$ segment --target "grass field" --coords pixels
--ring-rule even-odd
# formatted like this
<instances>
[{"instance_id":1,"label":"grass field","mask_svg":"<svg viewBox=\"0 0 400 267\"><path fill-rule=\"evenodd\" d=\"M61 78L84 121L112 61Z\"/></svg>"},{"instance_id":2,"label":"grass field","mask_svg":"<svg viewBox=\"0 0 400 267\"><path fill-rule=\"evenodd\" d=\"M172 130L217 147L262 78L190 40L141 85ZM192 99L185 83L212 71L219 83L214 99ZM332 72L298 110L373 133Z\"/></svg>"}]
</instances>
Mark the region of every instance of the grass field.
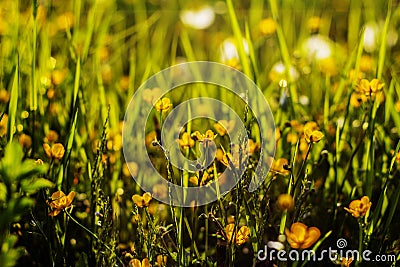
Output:
<instances>
[{"instance_id":1,"label":"grass field","mask_svg":"<svg viewBox=\"0 0 400 267\"><path fill-rule=\"evenodd\" d=\"M0 266L147 266L399 266L400 258L400 46L400 6L398 0L256 0L196 1L174 0L80 0L62 1L40 0L0 0ZM161 88L147 88L141 101L152 106L143 132L131 134L147 149L128 159L123 156L127 149L122 136L126 109L138 88L153 75L170 66L191 61L208 61L221 63L242 72L257 85L268 102L274 118L275 130L262 128L257 122L257 115L241 97L215 84L187 84L170 91L158 100ZM228 114L221 120L194 118L186 123L176 141L185 157L195 161L211 142L216 144L216 156L205 169L191 172L174 167L169 160L169 150L160 134L168 115L183 101L200 97L212 98L223 102L238 114L249 139L234 147L227 133L237 131L238 126ZM222 186L228 181L239 178L237 184L227 194L214 191L219 200L200 206L178 207L157 200L170 198L171 189L160 182L144 193L138 182L153 179L139 160L147 154L156 170L169 182L188 187L208 186L214 182ZM258 163L271 167L260 187L254 191L248 189ZM262 138L276 146L273 157L263 157ZM200 103L187 109L188 115L209 110L209 106ZM224 175L224 170L243 170L241 178ZM145 115L139 110L129 117L133 125ZM294 257L314 250L317 259ZM257 104L261 99L249 94L245 97ZM267 257L262 252L266 249L275 256ZM357 254L367 256L357 260Z\"/></svg>"}]
</instances>

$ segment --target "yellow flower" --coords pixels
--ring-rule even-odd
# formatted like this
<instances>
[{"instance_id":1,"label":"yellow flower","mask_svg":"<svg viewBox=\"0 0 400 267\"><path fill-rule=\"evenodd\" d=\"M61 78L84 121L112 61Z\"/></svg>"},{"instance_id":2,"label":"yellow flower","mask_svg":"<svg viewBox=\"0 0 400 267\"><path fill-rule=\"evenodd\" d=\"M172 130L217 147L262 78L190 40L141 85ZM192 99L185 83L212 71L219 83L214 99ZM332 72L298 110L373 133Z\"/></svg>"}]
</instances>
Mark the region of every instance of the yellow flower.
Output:
<instances>
[{"instance_id":1,"label":"yellow flower","mask_svg":"<svg viewBox=\"0 0 400 267\"><path fill-rule=\"evenodd\" d=\"M312 32L317 32L319 29L321 25L321 18L316 16L311 17L307 22L307 25L308 29Z\"/></svg>"},{"instance_id":2,"label":"yellow flower","mask_svg":"<svg viewBox=\"0 0 400 267\"><path fill-rule=\"evenodd\" d=\"M5 113L2 117L0 114L1 119L0 122L0 137L3 137L7 132L8 119L8 115L6 114Z\"/></svg>"},{"instance_id":3,"label":"yellow flower","mask_svg":"<svg viewBox=\"0 0 400 267\"><path fill-rule=\"evenodd\" d=\"M377 93L383 89L384 83L381 83L379 79L374 79L370 81L369 81L366 79L362 79L359 83L356 89L357 91L366 95L369 96L373 95Z\"/></svg>"},{"instance_id":4,"label":"yellow flower","mask_svg":"<svg viewBox=\"0 0 400 267\"><path fill-rule=\"evenodd\" d=\"M215 129L220 136L224 136L226 134L230 132L234 129L235 123L235 121L233 120L228 121L226 120L221 120L217 122L219 123L215 123L214 126Z\"/></svg>"},{"instance_id":5,"label":"yellow flower","mask_svg":"<svg viewBox=\"0 0 400 267\"><path fill-rule=\"evenodd\" d=\"M160 255L162 254L158 255L157 254L156 260L157 266L166 266L167 262L167 256L165 255Z\"/></svg>"},{"instance_id":6,"label":"yellow flower","mask_svg":"<svg viewBox=\"0 0 400 267\"><path fill-rule=\"evenodd\" d=\"M284 166L289 164L288 160L284 158L280 158L278 159L273 161L272 165L270 169L271 171L284 175L288 175L290 173L289 170L285 169Z\"/></svg>"},{"instance_id":7,"label":"yellow flower","mask_svg":"<svg viewBox=\"0 0 400 267\"><path fill-rule=\"evenodd\" d=\"M284 210L288 210L294 207L294 202L293 197L289 194L282 194L278 196L278 198L277 202L280 209Z\"/></svg>"},{"instance_id":8,"label":"yellow flower","mask_svg":"<svg viewBox=\"0 0 400 267\"><path fill-rule=\"evenodd\" d=\"M10 97L10 96L9 92L5 89L0 89L0 102L3 103L7 103L9 101Z\"/></svg>"},{"instance_id":9,"label":"yellow flower","mask_svg":"<svg viewBox=\"0 0 400 267\"><path fill-rule=\"evenodd\" d=\"M300 222L297 222L293 224L292 225L289 231L289 229L285 229L285 233L288 241L291 247L295 249L304 249L308 248L312 245L319 239L320 235L321 234L319 229L315 227L311 227L309 228L304 224Z\"/></svg>"},{"instance_id":10,"label":"yellow flower","mask_svg":"<svg viewBox=\"0 0 400 267\"><path fill-rule=\"evenodd\" d=\"M193 136L195 136L197 141L202 142L206 142L215 139L216 136L212 130L207 130L205 134L201 134L199 131L195 131L192 135Z\"/></svg>"},{"instance_id":11,"label":"yellow flower","mask_svg":"<svg viewBox=\"0 0 400 267\"><path fill-rule=\"evenodd\" d=\"M53 130L50 130L47 134L45 138L44 139L45 142L50 142L48 143L56 142L58 140L58 136L59 137L57 132Z\"/></svg>"},{"instance_id":12,"label":"yellow flower","mask_svg":"<svg viewBox=\"0 0 400 267\"><path fill-rule=\"evenodd\" d=\"M144 207L148 207L152 198L151 194L147 192L146 192L141 196L137 194L133 195L132 198L133 202L139 207L141 208Z\"/></svg>"},{"instance_id":13,"label":"yellow flower","mask_svg":"<svg viewBox=\"0 0 400 267\"><path fill-rule=\"evenodd\" d=\"M46 143L42 145L47 156L48 157L54 159L61 160L64 155L65 151L64 147L61 143L57 143L50 147L50 145Z\"/></svg>"},{"instance_id":14,"label":"yellow flower","mask_svg":"<svg viewBox=\"0 0 400 267\"><path fill-rule=\"evenodd\" d=\"M158 112L164 112L170 109L172 106L171 102L169 98L163 97L165 98L160 99L155 103L155 107Z\"/></svg>"},{"instance_id":15,"label":"yellow flower","mask_svg":"<svg viewBox=\"0 0 400 267\"><path fill-rule=\"evenodd\" d=\"M53 209L49 214L49 216L56 216L63 210L70 207L74 198L76 192L72 191L67 195L66 195L61 191L57 191L52 194L51 199L50 201L47 201L48 205Z\"/></svg>"},{"instance_id":16,"label":"yellow flower","mask_svg":"<svg viewBox=\"0 0 400 267\"><path fill-rule=\"evenodd\" d=\"M276 25L275 21L271 18L268 18L261 20L258 25L261 33L265 35L272 35L276 30Z\"/></svg>"},{"instance_id":17,"label":"yellow flower","mask_svg":"<svg viewBox=\"0 0 400 267\"><path fill-rule=\"evenodd\" d=\"M248 139L247 148L247 149L249 153L250 154L254 154L254 152L259 150L260 148L260 144L255 142L251 139Z\"/></svg>"},{"instance_id":18,"label":"yellow flower","mask_svg":"<svg viewBox=\"0 0 400 267\"><path fill-rule=\"evenodd\" d=\"M32 141L31 137L30 136L25 134L21 134L18 139L19 143L25 148L27 148L31 147Z\"/></svg>"},{"instance_id":19,"label":"yellow flower","mask_svg":"<svg viewBox=\"0 0 400 267\"><path fill-rule=\"evenodd\" d=\"M194 146L195 144L195 142L187 132L184 132L182 135L181 139L179 139L177 140L179 144L182 148L190 148Z\"/></svg>"},{"instance_id":20,"label":"yellow flower","mask_svg":"<svg viewBox=\"0 0 400 267\"><path fill-rule=\"evenodd\" d=\"M246 226L242 226L235 234L236 239L232 241L234 242L238 245L240 245L246 243L249 239L250 235L250 231L248 227ZM232 240L234 233L235 224L233 223L231 223L227 225L225 229L226 237L228 242Z\"/></svg>"},{"instance_id":21,"label":"yellow flower","mask_svg":"<svg viewBox=\"0 0 400 267\"><path fill-rule=\"evenodd\" d=\"M359 200L354 200L350 203L349 208L343 208L347 211L354 217L357 218L361 216L363 217L368 211L372 205L372 204L369 199L368 196L364 196Z\"/></svg>"},{"instance_id":22,"label":"yellow flower","mask_svg":"<svg viewBox=\"0 0 400 267\"><path fill-rule=\"evenodd\" d=\"M148 258L144 258L141 263L140 260L136 259L132 259L129 263L129 266L132 267L152 267L152 266L149 261Z\"/></svg>"},{"instance_id":23,"label":"yellow flower","mask_svg":"<svg viewBox=\"0 0 400 267\"><path fill-rule=\"evenodd\" d=\"M315 128L311 126L306 124L304 127L304 134L305 138L308 143L316 143L320 141L324 136L325 135L321 132L317 130L315 130Z\"/></svg>"}]
</instances>

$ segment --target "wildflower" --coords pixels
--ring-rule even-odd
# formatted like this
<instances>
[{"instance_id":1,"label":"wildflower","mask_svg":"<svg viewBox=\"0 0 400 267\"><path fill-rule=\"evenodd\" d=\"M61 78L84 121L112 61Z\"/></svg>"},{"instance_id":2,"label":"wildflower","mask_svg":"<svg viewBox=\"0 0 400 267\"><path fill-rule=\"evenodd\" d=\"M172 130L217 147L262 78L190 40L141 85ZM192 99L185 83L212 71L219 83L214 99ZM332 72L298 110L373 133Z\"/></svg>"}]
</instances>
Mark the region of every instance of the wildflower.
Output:
<instances>
[{"instance_id":1,"label":"wildflower","mask_svg":"<svg viewBox=\"0 0 400 267\"><path fill-rule=\"evenodd\" d=\"M235 235L236 238L237 239L232 241L239 245L246 243L249 240L250 232L249 228L246 226L242 226L237 232ZM227 241L231 241L234 234L235 223L231 223L227 225L225 229Z\"/></svg>"},{"instance_id":2,"label":"wildflower","mask_svg":"<svg viewBox=\"0 0 400 267\"><path fill-rule=\"evenodd\" d=\"M60 143L57 143L51 146L51 148L49 144L45 143L43 146L45 152L48 158L60 160L63 156L65 152L64 146Z\"/></svg>"},{"instance_id":3,"label":"wildflower","mask_svg":"<svg viewBox=\"0 0 400 267\"><path fill-rule=\"evenodd\" d=\"M275 21L271 18L268 18L261 20L258 25L261 33L266 36L271 35L276 32L276 25Z\"/></svg>"},{"instance_id":4,"label":"wildflower","mask_svg":"<svg viewBox=\"0 0 400 267\"><path fill-rule=\"evenodd\" d=\"M133 195L132 198L133 202L139 207L141 208L144 207L148 207L152 199L152 195L150 193L146 192L141 196L137 194Z\"/></svg>"},{"instance_id":5,"label":"wildflower","mask_svg":"<svg viewBox=\"0 0 400 267\"><path fill-rule=\"evenodd\" d=\"M233 120L228 121L226 120L221 120L217 122L219 123L215 123L214 126L215 129L220 136L224 136L226 134L230 132L234 129L235 123L235 121Z\"/></svg>"},{"instance_id":6,"label":"wildflower","mask_svg":"<svg viewBox=\"0 0 400 267\"><path fill-rule=\"evenodd\" d=\"M290 173L289 170L285 169L284 165L285 166L289 164L288 160L284 158L280 158L278 159L273 161L272 165L270 169L271 171L284 175L288 175Z\"/></svg>"},{"instance_id":7,"label":"wildflower","mask_svg":"<svg viewBox=\"0 0 400 267\"><path fill-rule=\"evenodd\" d=\"M155 103L155 107L158 112L163 112L169 110L172 106L172 105L169 98L163 97L165 98L160 99Z\"/></svg>"},{"instance_id":8,"label":"wildflower","mask_svg":"<svg viewBox=\"0 0 400 267\"><path fill-rule=\"evenodd\" d=\"M359 93L362 93L366 95L366 96L370 96L374 95L379 92L380 92L384 85L384 83L382 83L378 80L380 79L374 79L370 81L369 81L366 79L362 79L359 83L356 89Z\"/></svg>"},{"instance_id":9,"label":"wildflower","mask_svg":"<svg viewBox=\"0 0 400 267\"><path fill-rule=\"evenodd\" d=\"M3 103L7 103L9 101L10 97L10 96L9 92L5 89L0 89L0 102Z\"/></svg>"},{"instance_id":10,"label":"wildflower","mask_svg":"<svg viewBox=\"0 0 400 267\"><path fill-rule=\"evenodd\" d=\"M60 85L65 79L67 75L68 71L68 70L65 69L61 70L57 69L53 71L51 75L52 75L52 83L55 85Z\"/></svg>"},{"instance_id":11,"label":"wildflower","mask_svg":"<svg viewBox=\"0 0 400 267\"><path fill-rule=\"evenodd\" d=\"M167 256L165 255L160 255L162 254L158 255L157 254L156 261L157 266L166 266L167 262Z\"/></svg>"},{"instance_id":12,"label":"wildflower","mask_svg":"<svg viewBox=\"0 0 400 267\"><path fill-rule=\"evenodd\" d=\"M205 134L200 134L200 132L199 131L195 131L192 135L193 136L195 136L195 140L200 141L198 142L203 143L204 146L207 146L209 143L210 142L216 138L216 136L212 130L207 130Z\"/></svg>"},{"instance_id":13,"label":"wildflower","mask_svg":"<svg viewBox=\"0 0 400 267\"><path fill-rule=\"evenodd\" d=\"M184 132L182 135L181 139L179 139L177 140L180 146L185 149L193 147L195 144L195 142L187 132Z\"/></svg>"},{"instance_id":14,"label":"wildflower","mask_svg":"<svg viewBox=\"0 0 400 267\"><path fill-rule=\"evenodd\" d=\"M306 125L304 128L304 134L305 138L308 143L316 143L320 141L324 136L325 135L321 132L317 130L315 130L311 127Z\"/></svg>"},{"instance_id":15,"label":"wildflower","mask_svg":"<svg viewBox=\"0 0 400 267\"><path fill-rule=\"evenodd\" d=\"M343 257L341 261L341 266L348 267L350 266L353 261L353 258L349 257L351 258L347 258Z\"/></svg>"},{"instance_id":16,"label":"wildflower","mask_svg":"<svg viewBox=\"0 0 400 267\"><path fill-rule=\"evenodd\" d=\"M205 134L200 134L200 132L199 131L195 131L192 135L192 136L194 135L199 142L207 142L208 140L212 140L216 137L213 131L211 130L207 130Z\"/></svg>"},{"instance_id":17,"label":"wildflower","mask_svg":"<svg viewBox=\"0 0 400 267\"><path fill-rule=\"evenodd\" d=\"M53 130L50 130L47 134L45 138L44 139L45 143L46 142L52 143L57 141L59 136L57 132Z\"/></svg>"},{"instance_id":18,"label":"wildflower","mask_svg":"<svg viewBox=\"0 0 400 267\"><path fill-rule=\"evenodd\" d=\"M294 207L294 202L293 197L289 194L282 194L278 196L278 198L277 202L280 209L284 210L288 210Z\"/></svg>"},{"instance_id":19,"label":"wildflower","mask_svg":"<svg viewBox=\"0 0 400 267\"><path fill-rule=\"evenodd\" d=\"M362 218L367 213L370 208L372 204L369 199L368 196L364 196L359 200L354 200L350 203L349 208L343 208L347 211L354 217L357 218L361 216Z\"/></svg>"},{"instance_id":20,"label":"wildflower","mask_svg":"<svg viewBox=\"0 0 400 267\"><path fill-rule=\"evenodd\" d=\"M67 208L71 207L71 205L75 195L75 191L71 191L68 195L66 195L61 191L57 191L52 194L51 199L51 200L46 203L53 209L49 214L49 216L56 216L63 210Z\"/></svg>"},{"instance_id":21,"label":"wildflower","mask_svg":"<svg viewBox=\"0 0 400 267\"><path fill-rule=\"evenodd\" d=\"M144 258L141 263L140 260L136 259L132 259L129 263L129 266L132 267L152 267L152 266L149 261L148 258Z\"/></svg>"},{"instance_id":22,"label":"wildflower","mask_svg":"<svg viewBox=\"0 0 400 267\"><path fill-rule=\"evenodd\" d=\"M309 227L309 228L304 224L300 222L297 222L293 224L292 225L289 231L289 229L285 229L285 233L288 241L291 247L295 249L304 249L308 248L312 245L319 239L320 235L320 231L318 228L314 227Z\"/></svg>"},{"instance_id":23,"label":"wildflower","mask_svg":"<svg viewBox=\"0 0 400 267\"><path fill-rule=\"evenodd\" d=\"M252 139L248 139L247 148L247 149L249 153L250 154L254 154L254 152L260 149L260 144L255 142Z\"/></svg>"},{"instance_id":24,"label":"wildflower","mask_svg":"<svg viewBox=\"0 0 400 267\"><path fill-rule=\"evenodd\" d=\"M5 114L1 117L0 115L0 137L3 137L7 132L8 116L9 115Z\"/></svg>"},{"instance_id":25,"label":"wildflower","mask_svg":"<svg viewBox=\"0 0 400 267\"><path fill-rule=\"evenodd\" d=\"M232 154L228 152L223 155L222 160L220 160L221 163L229 168L231 168L231 166L236 167L234 168L239 168L240 161L239 156L239 152L235 152L232 156Z\"/></svg>"},{"instance_id":26,"label":"wildflower","mask_svg":"<svg viewBox=\"0 0 400 267\"><path fill-rule=\"evenodd\" d=\"M319 29L321 25L321 18L316 16L314 16L309 19L308 18L307 25L308 29L312 32L314 32L312 33L318 32Z\"/></svg>"},{"instance_id":27,"label":"wildflower","mask_svg":"<svg viewBox=\"0 0 400 267\"><path fill-rule=\"evenodd\" d=\"M31 147L32 141L31 137L30 136L25 134L21 134L18 139L19 143L25 148L27 148Z\"/></svg>"}]
</instances>

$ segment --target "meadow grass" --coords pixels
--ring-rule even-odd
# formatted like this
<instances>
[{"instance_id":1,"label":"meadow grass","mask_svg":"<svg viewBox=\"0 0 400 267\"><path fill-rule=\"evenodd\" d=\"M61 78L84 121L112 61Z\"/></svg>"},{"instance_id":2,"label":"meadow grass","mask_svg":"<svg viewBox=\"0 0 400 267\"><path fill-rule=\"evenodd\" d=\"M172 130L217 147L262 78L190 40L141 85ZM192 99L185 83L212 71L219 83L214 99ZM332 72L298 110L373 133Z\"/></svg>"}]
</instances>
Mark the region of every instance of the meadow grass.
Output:
<instances>
[{"instance_id":1,"label":"meadow grass","mask_svg":"<svg viewBox=\"0 0 400 267\"><path fill-rule=\"evenodd\" d=\"M400 256L399 208L400 120L400 60L399 37L400 9L397 0L333 1L256 0L242 1L220 1L136 0L94 1L2 0L0 8L0 266L305 266L377 266L377 262L360 261L343 256L331 260L328 255L319 262L308 260L260 260L257 253L267 245L285 251L310 249L318 253L329 248L338 249L337 239L346 239L345 249L372 252L371 257L383 255L390 259L379 266L397 266ZM160 185L153 188L149 198L136 181L151 179L145 167L123 157L122 130L126 108L134 94L149 77L172 65L196 60L220 62L243 72L260 88L271 108L276 126L274 158L262 158L260 148L261 137L275 135L258 125L255 115L243 100L222 86L200 83L181 86L163 96L171 101L172 107L165 111L157 111L157 104L148 117L145 133L135 133L134 142L146 143L147 151L141 151L136 157L149 156L153 165L166 180L185 186L205 185L217 179L241 179L229 193L222 194L217 182L215 190L218 200L203 206L177 207L157 201L157 197L171 195L170 188ZM200 154L199 148L211 137L220 149L214 162L204 170L194 173L176 168L169 160L168 150L160 136L163 123L171 110L184 101L196 97L210 97L228 104L241 118L253 146L244 142L241 148L231 147L229 137L218 131L217 121L210 119L192 119L183 128L195 145L181 145L183 156L193 160ZM248 187L258 162L271 166L261 187L251 193ZM207 17L197 21L196 16L205 7L212 7L213 22L199 30ZM248 146L252 148L247 166L240 166L245 157L233 158L235 148L244 153ZM244 168L243 177L224 177L221 173L226 169ZM129 118L133 122L146 115L137 107ZM209 108L199 105L188 108L188 115ZM215 136L200 138L208 130L212 130ZM157 88L149 88L146 97L156 93ZM227 115L225 125L229 133L229 122L232 118ZM253 95L246 95L254 103L260 103ZM189 22L182 16L191 10ZM299 228L307 233L304 238Z\"/></svg>"}]
</instances>

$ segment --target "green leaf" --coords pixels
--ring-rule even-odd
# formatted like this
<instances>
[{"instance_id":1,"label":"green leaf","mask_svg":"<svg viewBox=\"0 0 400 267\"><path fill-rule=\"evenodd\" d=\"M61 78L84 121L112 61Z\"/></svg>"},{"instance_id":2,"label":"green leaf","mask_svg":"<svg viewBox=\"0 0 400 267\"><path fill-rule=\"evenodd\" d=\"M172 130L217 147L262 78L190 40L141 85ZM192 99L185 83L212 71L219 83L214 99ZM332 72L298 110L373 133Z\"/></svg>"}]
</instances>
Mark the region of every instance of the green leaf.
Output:
<instances>
[{"instance_id":1,"label":"green leaf","mask_svg":"<svg viewBox=\"0 0 400 267\"><path fill-rule=\"evenodd\" d=\"M8 144L5 148L5 152L4 157L1 161L0 164L0 173L4 175L5 176L4 178L6 183L11 183L16 177L17 172L20 170L20 165L23 158L23 150L21 145L17 142L13 142Z\"/></svg>"},{"instance_id":2,"label":"green leaf","mask_svg":"<svg viewBox=\"0 0 400 267\"><path fill-rule=\"evenodd\" d=\"M54 185L52 182L44 178L37 178L33 179L29 179L31 180L26 179L21 182L21 188L23 192L30 194L36 193L39 189L53 187Z\"/></svg>"},{"instance_id":3,"label":"green leaf","mask_svg":"<svg viewBox=\"0 0 400 267\"><path fill-rule=\"evenodd\" d=\"M17 64L15 71L12 87L11 92L9 107L8 114L9 117L8 122L8 127L7 129L8 133L9 143L12 143L14 132L15 125L17 114L18 94L19 96L18 87L19 87L18 82L18 75L19 69Z\"/></svg>"}]
</instances>

